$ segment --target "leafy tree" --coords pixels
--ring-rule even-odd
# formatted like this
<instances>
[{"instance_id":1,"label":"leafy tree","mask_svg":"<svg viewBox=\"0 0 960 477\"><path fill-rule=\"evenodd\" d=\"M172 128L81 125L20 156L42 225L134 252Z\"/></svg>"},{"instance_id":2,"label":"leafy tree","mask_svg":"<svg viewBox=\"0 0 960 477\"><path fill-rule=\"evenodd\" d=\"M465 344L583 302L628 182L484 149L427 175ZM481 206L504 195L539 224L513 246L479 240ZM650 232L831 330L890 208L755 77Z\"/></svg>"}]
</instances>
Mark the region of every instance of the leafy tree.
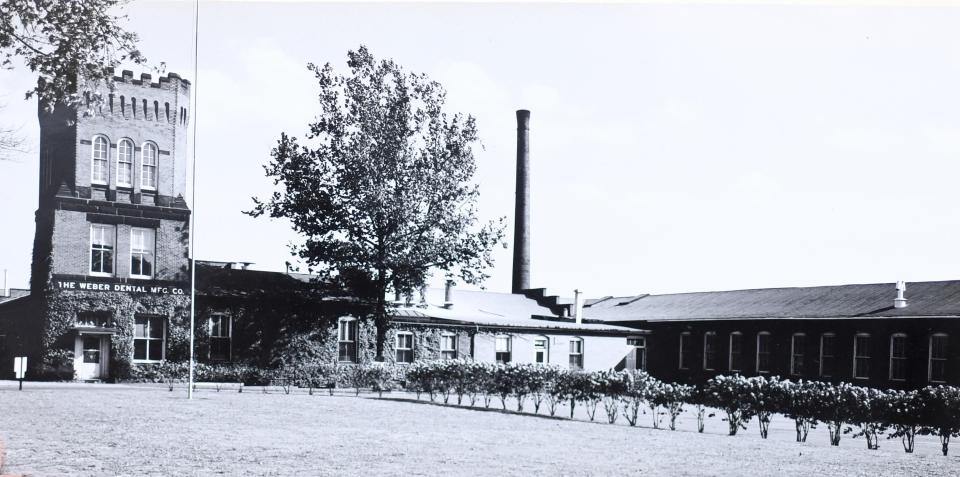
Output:
<instances>
[{"instance_id":1,"label":"leafy tree","mask_svg":"<svg viewBox=\"0 0 960 477\"><path fill-rule=\"evenodd\" d=\"M484 270L492 264L491 248L503 239L503 220L480 226L476 214L477 186L471 181L476 168L472 148L478 141L474 117L444 113L445 90L425 75L406 72L391 60L376 60L364 46L348 53L349 75L337 75L329 63L324 66L308 65L320 84L319 115L310 125L306 143L283 132L264 171L279 188L266 200L253 199L256 206L247 214L288 219L304 240L292 249L311 269L333 277L353 276L353 292L373 305L377 334L377 360L382 360L383 343L388 320L386 295L389 289L409 294L424 283L431 269L441 270L449 277L459 276L466 283L477 284L487 277Z\"/></svg>"},{"instance_id":2,"label":"leafy tree","mask_svg":"<svg viewBox=\"0 0 960 477\"><path fill-rule=\"evenodd\" d=\"M52 0L4 0L0 5L0 66L7 69L15 68L15 58L21 59L26 67L39 75L37 86L26 93L27 98L37 96L40 103L51 107L58 102L79 104L83 93L78 87L79 78L94 82L112 82L112 69L125 60L141 65L147 61L136 47L137 35L122 28L119 23L126 18L113 15L110 11L125 2L121 0L92 0L74 1Z\"/></svg>"}]
</instances>

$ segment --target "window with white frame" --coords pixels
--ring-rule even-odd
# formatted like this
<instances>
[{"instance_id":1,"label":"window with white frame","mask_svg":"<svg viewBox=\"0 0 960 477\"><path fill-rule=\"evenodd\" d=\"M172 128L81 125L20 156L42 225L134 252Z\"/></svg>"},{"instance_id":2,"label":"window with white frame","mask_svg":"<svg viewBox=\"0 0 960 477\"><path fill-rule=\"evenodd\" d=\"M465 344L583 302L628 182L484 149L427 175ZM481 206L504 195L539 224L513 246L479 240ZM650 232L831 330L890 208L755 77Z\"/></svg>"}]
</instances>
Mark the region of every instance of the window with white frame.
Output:
<instances>
[{"instance_id":1,"label":"window with white frame","mask_svg":"<svg viewBox=\"0 0 960 477\"><path fill-rule=\"evenodd\" d=\"M756 365L756 373L769 373L771 368L771 352L772 342L771 333L763 331L757 334Z\"/></svg>"},{"instance_id":2,"label":"window with white frame","mask_svg":"<svg viewBox=\"0 0 960 477\"><path fill-rule=\"evenodd\" d=\"M854 338L854 352L853 375L854 379L868 379L870 375L870 335L867 333L858 333Z\"/></svg>"},{"instance_id":3,"label":"window with white frame","mask_svg":"<svg viewBox=\"0 0 960 477\"><path fill-rule=\"evenodd\" d=\"M226 361L231 359L232 318L228 316L220 313L215 313L210 316L209 325L209 359Z\"/></svg>"},{"instance_id":4,"label":"window with white frame","mask_svg":"<svg viewBox=\"0 0 960 477\"><path fill-rule=\"evenodd\" d=\"M907 335L902 333L896 333L890 336L889 375L889 379L893 381L905 381L907 368Z\"/></svg>"},{"instance_id":5,"label":"window with white frame","mask_svg":"<svg viewBox=\"0 0 960 477\"><path fill-rule=\"evenodd\" d=\"M410 332L397 332L395 340L396 362L401 363L413 363L413 334Z\"/></svg>"},{"instance_id":6,"label":"window with white frame","mask_svg":"<svg viewBox=\"0 0 960 477\"><path fill-rule=\"evenodd\" d=\"M131 277L138 278L152 278L154 273L155 237L155 230L144 228L131 228L130 251L131 260L130 271Z\"/></svg>"},{"instance_id":7,"label":"window with white frame","mask_svg":"<svg viewBox=\"0 0 960 477\"><path fill-rule=\"evenodd\" d=\"M692 358L692 334L689 332L682 332L679 337L679 354L678 365L679 369L689 369Z\"/></svg>"},{"instance_id":8,"label":"window with white frame","mask_svg":"<svg viewBox=\"0 0 960 477\"><path fill-rule=\"evenodd\" d=\"M704 334L703 353L704 353L703 360L703 366L704 370L715 370L717 366L717 347L716 332L709 331Z\"/></svg>"},{"instance_id":9,"label":"window with white frame","mask_svg":"<svg viewBox=\"0 0 960 477\"><path fill-rule=\"evenodd\" d=\"M144 144L142 148L141 167L141 188L145 190L156 190L157 184L158 149L155 144L149 142Z\"/></svg>"},{"instance_id":10,"label":"window with white frame","mask_svg":"<svg viewBox=\"0 0 960 477\"><path fill-rule=\"evenodd\" d=\"M633 348L630 354L626 369L646 370L647 355L646 351L646 338L641 336L642 337L627 337L627 345Z\"/></svg>"},{"instance_id":11,"label":"window with white frame","mask_svg":"<svg viewBox=\"0 0 960 477\"><path fill-rule=\"evenodd\" d=\"M820 377L832 377L836 376L836 337L834 333L828 333L821 334L820 345L820 368L819 373Z\"/></svg>"},{"instance_id":12,"label":"window with white frame","mask_svg":"<svg viewBox=\"0 0 960 477\"><path fill-rule=\"evenodd\" d=\"M569 369L582 370L584 361L583 350L583 338L572 338L569 342Z\"/></svg>"},{"instance_id":13,"label":"window with white frame","mask_svg":"<svg viewBox=\"0 0 960 477\"><path fill-rule=\"evenodd\" d=\"M338 320L338 335L339 361L344 362L356 362L357 358L357 348L356 344L357 326L357 322L355 318L349 317L343 317Z\"/></svg>"},{"instance_id":14,"label":"window with white frame","mask_svg":"<svg viewBox=\"0 0 960 477\"><path fill-rule=\"evenodd\" d=\"M144 362L157 362L164 360L165 336L165 321L163 317L157 316L135 316L134 351L134 360Z\"/></svg>"},{"instance_id":15,"label":"window with white frame","mask_svg":"<svg viewBox=\"0 0 960 477\"><path fill-rule=\"evenodd\" d=\"M535 363L541 364L545 364L549 362L549 339L546 337L536 337L534 341Z\"/></svg>"},{"instance_id":16,"label":"window with white frame","mask_svg":"<svg viewBox=\"0 0 960 477\"><path fill-rule=\"evenodd\" d=\"M944 333L937 333L930 336L929 347L928 380L934 383L942 383L946 381L947 351L948 335Z\"/></svg>"},{"instance_id":17,"label":"window with white frame","mask_svg":"<svg viewBox=\"0 0 960 477\"><path fill-rule=\"evenodd\" d=\"M742 338L743 336L741 332L731 332L729 336L729 352L728 367L731 372L738 372L742 370Z\"/></svg>"},{"instance_id":18,"label":"window with white frame","mask_svg":"<svg viewBox=\"0 0 960 477\"><path fill-rule=\"evenodd\" d=\"M107 276L114 274L114 257L116 233L116 229L114 225L98 224L91 224L90 235L90 271L91 275Z\"/></svg>"},{"instance_id":19,"label":"window with white frame","mask_svg":"<svg viewBox=\"0 0 960 477\"><path fill-rule=\"evenodd\" d=\"M109 177L108 155L109 147L109 142L104 136L97 136L93 139L92 150L91 175L91 182L97 184L107 184Z\"/></svg>"},{"instance_id":20,"label":"window with white frame","mask_svg":"<svg viewBox=\"0 0 960 477\"><path fill-rule=\"evenodd\" d=\"M458 345L457 334L450 332L446 332L441 335L441 359L458 359Z\"/></svg>"},{"instance_id":21,"label":"window with white frame","mask_svg":"<svg viewBox=\"0 0 960 477\"><path fill-rule=\"evenodd\" d=\"M510 336L504 335L498 335L495 339L495 359L497 363L509 363L512 358L512 340Z\"/></svg>"},{"instance_id":22,"label":"window with white frame","mask_svg":"<svg viewBox=\"0 0 960 477\"><path fill-rule=\"evenodd\" d=\"M117 168L117 176L116 185L119 187L132 187L134 147L133 142L127 139L121 139L118 145Z\"/></svg>"},{"instance_id":23,"label":"window with white frame","mask_svg":"<svg viewBox=\"0 0 960 477\"><path fill-rule=\"evenodd\" d=\"M803 333L793 333L791 341L791 361L790 374L796 376L802 376L805 368L805 364L806 335Z\"/></svg>"}]
</instances>

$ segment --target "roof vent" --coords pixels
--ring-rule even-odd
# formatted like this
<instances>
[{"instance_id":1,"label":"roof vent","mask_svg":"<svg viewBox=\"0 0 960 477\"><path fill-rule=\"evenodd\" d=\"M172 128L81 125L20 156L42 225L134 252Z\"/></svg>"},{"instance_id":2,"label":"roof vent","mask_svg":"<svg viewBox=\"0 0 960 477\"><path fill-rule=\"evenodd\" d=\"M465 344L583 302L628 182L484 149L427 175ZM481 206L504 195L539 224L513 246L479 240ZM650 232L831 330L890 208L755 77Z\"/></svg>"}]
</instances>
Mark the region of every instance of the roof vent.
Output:
<instances>
[{"instance_id":1,"label":"roof vent","mask_svg":"<svg viewBox=\"0 0 960 477\"><path fill-rule=\"evenodd\" d=\"M582 325L582 307L583 309L582 300L582 293L579 289L575 289L574 292L575 296L574 303L574 313L575 321L577 325Z\"/></svg>"},{"instance_id":2,"label":"roof vent","mask_svg":"<svg viewBox=\"0 0 960 477\"><path fill-rule=\"evenodd\" d=\"M448 309L453 308L454 305L452 295L452 287L455 286L455 281L447 279L445 283L445 287L444 308Z\"/></svg>"},{"instance_id":3,"label":"roof vent","mask_svg":"<svg viewBox=\"0 0 960 477\"><path fill-rule=\"evenodd\" d=\"M898 309L907 307L907 300L904 295L906 289L906 285L904 281L898 281L896 284L897 296L894 301L894 308Z\"/></svg>"}]
</instances>

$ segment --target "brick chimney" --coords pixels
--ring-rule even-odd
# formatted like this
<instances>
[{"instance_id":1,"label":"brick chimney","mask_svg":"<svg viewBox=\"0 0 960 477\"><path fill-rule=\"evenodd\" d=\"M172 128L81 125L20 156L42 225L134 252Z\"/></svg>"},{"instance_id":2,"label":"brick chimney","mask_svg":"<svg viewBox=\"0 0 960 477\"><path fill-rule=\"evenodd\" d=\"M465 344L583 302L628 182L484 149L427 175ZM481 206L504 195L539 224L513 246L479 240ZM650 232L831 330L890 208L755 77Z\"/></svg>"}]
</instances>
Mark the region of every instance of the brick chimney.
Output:
<instances>
[{"instance_id":1,"label":"brick chimney","mask_svg":"<svg viewBox=\"0 0 960 477\"><path fill-rule=\"evenodd\" d=\"M513 266L512 293L520 293L524 290L530 288L530 245L529 202L530 193L529 182L529 126L530 110L517 110L516 114L517 120L517 161L516 186L514 237L513 243L514 249Z\"/></svg>"}]
</instances>

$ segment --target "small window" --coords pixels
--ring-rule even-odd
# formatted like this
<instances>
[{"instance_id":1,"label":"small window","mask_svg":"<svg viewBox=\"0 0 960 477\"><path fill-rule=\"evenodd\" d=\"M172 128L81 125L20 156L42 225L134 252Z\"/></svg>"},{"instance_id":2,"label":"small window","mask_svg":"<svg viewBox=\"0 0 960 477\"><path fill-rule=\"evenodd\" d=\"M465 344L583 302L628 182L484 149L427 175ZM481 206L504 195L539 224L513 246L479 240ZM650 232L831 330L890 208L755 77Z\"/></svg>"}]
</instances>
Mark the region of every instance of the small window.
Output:
<instances>
[{"instance_id":1,"label":"small window","mask_svg":"<svg viewBox=\"0 0 960 477\"><path fill-rule=\"evenodd\" d=\"M104 136L98 136L93 139L92 153L91 182L95 184L107 184L109 176L108 158L109 142Z\"/></svg>"},{"instance_id":2,"label":"small window","mask_svg":"<svg viewBox=\"0 0 960 477\"><path fill-rule=\"evenodd\" d=\"M889 379L893 381L905 381L907 368L907 334L897 333L890 336L890 348Z\"/></svg>"},{"instance_id":3,"label":"small window","mask_svg":"<svg viewBox=\"0 0 960 477\"><path fill-rule=\"evenodd\" d=\"M680 334L679 343L679 361L678 363L679 369L689 369L692 359L692 336L690 332L684 332Z\"/></svg>"},{"instance_id":4,"label":"small window","mask_svg":"<svg viewBox=\"0 0 960 477\"><path fill-rule=\"evenodd\" d=\"M866 333L859 333L855 336L854 343L854 352L853 375L854 379L869 379L870 373L870 335Z\"/></svg>"},{"instance_id":5,"label":"small window","mask_svg":"<svg viewBox=\"0 0 960 477\"><path fill-rule=\"evenodd\" d=\"M158 362L164 360L165 322L164 317L152 316L135 316L135 323L134 348L134 360L144 362Z\"/></svg>"},{"instance_id":6,"label":"small window","mask_svg":"<svg viewBox=\"0 0 960 477\"><path fill-rule=\"evenodd\" d=\"M231 360L231 347L232 325L231 317L223 314L216 313L211 315L209 323L210 340L209 359L213 360L226 361Z\"/></svg>"},{"instance_id":7,"label":"small window","mask_svg":"<svg viewBox=\"0 0 960 477\"><path fill-rule=\"evenodd\" d=\"M115 245L115 226L100 224L91 224L90 273L93 275L108 276L113 274L114 255Z\"/></svg>"},{"instance_id":8,"label":"small window","mask_svg":"<svg viewBox=\"0 0 960 477\"><path fill-rule=\"evenodd\" d=\"M729 360L728 367L731 372L738 372L742 370L742 332L731 332L729 339Z\"/></svg>"},{"instance_id":9,"label":"small window","mask_svg":"<svg viewBox=\"0 0 960 477\"><path fill-rule=\"evenodd\" d=\"M512 356L512 340L510 336L500 335L495 338L495 359L497 363L510 363Z\"/></svg>"},{"instance_id":10,"label":"small window","mask_svg":"<svg viewBox=\"0 0 960 477\"><path fill-rule=\"evenodd\" d=\"M148 142L144 144L142 149L141 172L141 188L145 190L155 190L157 186L157 172L158 150L156 145Z\"/></svg>"},{"instance_id":11,"label":"small window","mask_svg":"<svg viewBox=\"0 0 960 477\"><path fill-rule=\"evenodd\" d=\"M716 333L711 331L704 334L704 359L703 366L704 370L715 370L717 366L717 352Z\"/></svg>"},{"instance_id":12,"label":"small window","mask_svg":"<svg viewBox=\"0 0 960 477\"><path fill-rule=\"evenodd\" d=\"M583 370L583 338L572 338L569 343L569 368L575 370Z\"/></svg>"},{"instance_id":13,"label":"small window","mask_svg":"<svg viewBox=\"0 0 960 477\"><path fill-rule=\"evenodd\" d=\"M769 373L771 368L771 354L772 340L770 332L763 332L757 333L756 373Z\"/></svg>"},{"instance_id":14,"label":"small window","mask_svg":"<svg viewBox=\"0 0 960 477\"><path fill-rule=\"evenodd\" d=\"M339 361L344 362L357 362L357 348L356 344L357 326L357 322L355 318L349 317L344 317L339 319L338 324L338 335Z\"/></svg>"},{"instance_id":15,"label":"small window","mask_svg":"<svg viewBox=\"0 0 960 477\"><path fill-rule=\"evenodd\" d=\"M627 339L627 345L633 348L627 358L626 368L633 370L646 370L647 355L646 352L646 341L645 337L632 337Z\"/></svg>"},{"instance_id":16,"label":"small window","mask_svg":"<svg viewBox=\"0 0 960 477\"><path fill-rule=\"evenodd\" d=\"M942 383L946 381L946 370L948 354L947 353L948 335L943 333L938 333L930 336L929 343L928 381L935 383Z\"/></svg>"},{"instance_id":17,"label":"small window","mask_svg":"<svg viewBox=\"0 0 960 477\"><path fill-rule=\"evenodd\" d=\"M790 373L794 376L802 376L805 368L805 357L806 337L804 333L796 333L792 335L791 346L791 366Z\"/></svg>"},{"instance_id":18,"label":"small window","mask_svg":"<svg viewBox=\"0 0 960 477\"><path fill-rule=\"evenodd\" d=\"M454 333L446 332L441 335L441 359L458 359L458 344L457 335Z\"/></svg>"},{"instance_id":19,"label":"small window","mask_svg":"<svg viewBox=\"0 0 960 477\"><path fill-rule=\"evenodd\" d=\"M401 363L413 363L413 334L410 332L396 332L396 343L395 347L396 353L396 362Z\"/></svg>"},{"instance_id":20,"label":"small window","mask_svg":"<svg viewBox=\"0 0 960 477\"><path fill-rule=\"evenodd\" d=\"M124 139L119 142L118 149L117 182L117 187L132 187L132 182L133 161L134 149L133 142L127 139Z\"/></svg>"},{"instance_id":21,"label":"small window","mask_svg":"<svg viewBox=\"0 0 960 477\"><path fill-rule=\"evenodd\" d=\"M545 364L549 362L549 339L545 337L537 337L534 341L535 363L541 364Z\"/></svg>"},{"instance_id":22,"label":"small window","mask_svg":"<svg viewBox=\"0 0 960 477\"><path fill-rule=\"evenodd\" d=\"M821 335L820 346L820 376L826 378L836 376L836 338L834 333L825 333Z\"/></svg>"},{"instance_id":23,"label":"small window","mask_svg":"<svg viewBox=\"0 0 960 477\"><path fill-rule=\"evenodd\" d=\"M155 239L155 230L143 228L132 228L130 244L131 266L130 273L132 278L152 278L154 271Z\"/></svg>"}]
</instances>

